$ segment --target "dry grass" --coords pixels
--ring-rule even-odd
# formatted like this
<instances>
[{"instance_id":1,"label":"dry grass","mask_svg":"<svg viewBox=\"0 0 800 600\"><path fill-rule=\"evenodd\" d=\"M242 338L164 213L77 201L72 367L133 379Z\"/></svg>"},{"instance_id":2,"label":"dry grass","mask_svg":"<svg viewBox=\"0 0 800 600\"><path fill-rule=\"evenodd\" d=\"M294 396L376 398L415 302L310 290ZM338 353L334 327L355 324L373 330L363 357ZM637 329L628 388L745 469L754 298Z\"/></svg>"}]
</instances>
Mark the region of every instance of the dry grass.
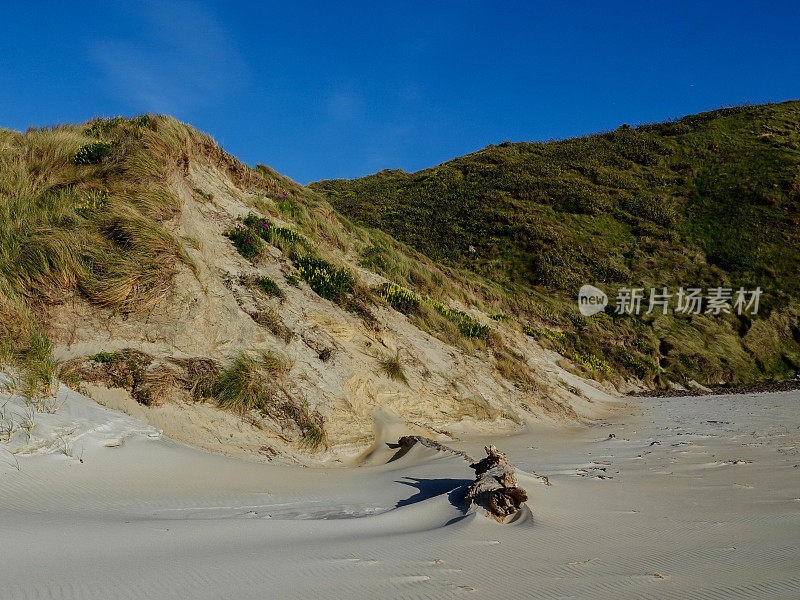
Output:
<instances>
[{"instance_id":1,"label":"dry grass","mask_svg":"<svg viewBox=\"0 0 800 600\"><path fill-rule=\"evenodd\" d=\"M276 421L284 428L293 425L299 430L302 446L315 449L326 442L322 417L318 413L310 411L304 401L291 396L285 389L284 383L290 367L286 359L269 352L263 353L255 357L243 352L225 369L219 373L214 392L221 407L236 411L243 415L251 411L256 411Z\"/></svg>"},{"instance_id":2,"label":"dry grass","mask_svg":"<svg viewBox=\"0 0 800 600\"><path fill-rule=\"evenodd\" d=\"M234 174L245 168L219 150L211 139L172 119L155 115L131 119L95 120L83 125L36 129L23 133L0 129L0 334L0 361L20 366L30 374L31 388L40 388L55 369L48 343L37 323L39 305L58 301L77 291L94 304L126 312L148 309L169 291L176 261L191 263L173 237L161 224L173 215L180 205L166 183L171 176L184 173L193 157L210 155ZM108 154L76 162L78 151L101 141Z\"/></svg>"},{"instance_id":3,"label":"dry grass","mask_svg":"<svg viewBox=\"0 0 800 600\"><path fill-rule=\"evenodd\" d=\"M235 358L232 364L220 373L216 383L216 396L220 406L243 413L252 410L258 410L264 412L271 412L280 394L278 379L287 372L288 368L286 361L269 352L257 357L253 357L243 352Z\"/></svg>"},{"instance_id":4,"label":"dry grass","mask_svg":"<svg viewBox=\"0 0 800 600\"><path fill-rule=\"evenodd\" d=\"M383 370L390 379L402 382L408 385L408 381L403 369L403 365L400 359L399 349L393 356L386 356L379 358L379 364Z\"/></svg>"},{"instance_id":5,"label":"dry grass","mask_svg":"<svg viewBox=\"0 0 800 600\"><path fill-rule=\"evenodd\" d=\"M176 397L198 400L207 399L213 396L219 369L215 360L201 357L185 359L167 358L159 359L131 348L113 352L102 352L89 357L72 359L61 365L58 374L60 379L73 386L77 386L83 381L100 383L108 387L118 387L124 389L141 404L150 405L158 404L167 398Z\"/></svg>"}]
</instances>

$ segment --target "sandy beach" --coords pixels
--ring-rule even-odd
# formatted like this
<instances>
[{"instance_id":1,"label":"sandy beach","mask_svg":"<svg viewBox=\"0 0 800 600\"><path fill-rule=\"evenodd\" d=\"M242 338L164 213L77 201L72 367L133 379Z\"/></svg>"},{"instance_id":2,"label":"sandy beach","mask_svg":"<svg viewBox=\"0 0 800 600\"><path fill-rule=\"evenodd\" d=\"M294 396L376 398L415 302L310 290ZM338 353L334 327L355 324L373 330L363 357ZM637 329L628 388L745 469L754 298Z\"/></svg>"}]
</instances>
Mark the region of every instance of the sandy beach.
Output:
<instances>
[{"instance_id":1,"label":"sandy beach","mask_svg":"<svg viewBox=\"0 0 800 600\"><path fill-rule=\"evenodd\" d=\"M38 415L34 436L44 436L37 448L3 454L0 466L0 598L7 600L38 598L378 598L787 598L800 597L800 392L692 398L635 399L627 415L589 427L544 428L511 437L492 439L518 467L521 485L529 491L528 509L513 523L501 525L461 505L460 496L473 474L463 458L416 446L399 460L386 462L395 452L383 442L398 432L382 426L383 439L361 467L315 468L258 464L194 449L159 436L156 430L62 388L63 407L54 415ZM476 439L453 444L478 457L485 440ZM550 487L528 473L549 476ZM5 410L21 409L12 397Z\"/></svg>"}]
</instances>

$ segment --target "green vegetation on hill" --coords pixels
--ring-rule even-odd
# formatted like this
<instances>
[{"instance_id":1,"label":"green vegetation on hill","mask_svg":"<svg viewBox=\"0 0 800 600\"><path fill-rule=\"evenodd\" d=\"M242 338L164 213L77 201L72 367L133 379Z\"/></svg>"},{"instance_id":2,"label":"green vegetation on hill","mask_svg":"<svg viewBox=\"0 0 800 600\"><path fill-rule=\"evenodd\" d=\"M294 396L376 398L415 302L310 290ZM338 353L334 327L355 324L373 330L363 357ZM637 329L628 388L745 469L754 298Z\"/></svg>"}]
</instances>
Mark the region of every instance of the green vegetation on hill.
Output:
<instances>
[{"instance_id":1,"label":"green vegetation on hill","mask_svg":"<svg viewBox=\"0 0 800 600\"><path fill-rule=\"evenodd\" d=\"M503 143L413 174L391 169L361 179L324 181L309 186L326 195L335 208L353 221L386 232L437 262L478 275L487 287L503 290L496 309L515 313L518 319L565 330L558 349L575 356L595 355L621 373L663 385L667 382L745 383L796 376L800 371L800 174L800 101L777 104L728 108L663 123L621 128L610 132L568 140L539 143ZM576 308L577 289L586 282L601 286L612 296L619 287L726 287L764 290L758 316L662 315L581 317ZM374 244L361 250L364 263L385 273L391 266L391 251Z\"/></svg>"}]
</instances>

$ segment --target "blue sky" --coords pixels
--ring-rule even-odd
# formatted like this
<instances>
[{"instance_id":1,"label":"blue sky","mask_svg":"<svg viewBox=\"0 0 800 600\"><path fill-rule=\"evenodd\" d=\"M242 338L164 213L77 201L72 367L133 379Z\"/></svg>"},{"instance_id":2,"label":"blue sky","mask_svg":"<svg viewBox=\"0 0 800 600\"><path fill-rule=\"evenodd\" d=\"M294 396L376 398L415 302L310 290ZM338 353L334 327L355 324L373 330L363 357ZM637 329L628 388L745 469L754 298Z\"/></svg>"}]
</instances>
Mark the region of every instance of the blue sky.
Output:
<instances>
[{"instance_id":1,"label":"blue sky","mask_svg":"<svg viewBox=\"0 0 800 600\"><path fill-rule=\"evenodd\" d=\"M622 123L652 122L731 104L800 98L800 2L572 1L348 2L209 2L181 0L162 2L68 2L6 3L0 25L0 126L18 129L120 114L168 113L212 135L224 148L249 164L264 163L303 183L316 179L361 176L387 167L415 171L504 140L521 141L568 137L613 128Z\"/></svg>"}]
</instances>

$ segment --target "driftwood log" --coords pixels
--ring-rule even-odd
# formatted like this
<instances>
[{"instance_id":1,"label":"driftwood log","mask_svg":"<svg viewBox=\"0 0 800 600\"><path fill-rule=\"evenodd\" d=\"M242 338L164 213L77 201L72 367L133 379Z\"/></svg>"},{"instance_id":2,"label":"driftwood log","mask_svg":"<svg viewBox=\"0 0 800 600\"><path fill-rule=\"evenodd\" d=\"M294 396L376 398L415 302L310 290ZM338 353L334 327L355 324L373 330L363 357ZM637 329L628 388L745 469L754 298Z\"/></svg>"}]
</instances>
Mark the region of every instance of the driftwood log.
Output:
<instances>
[{"instance_id":1,"label":"driftwood log","mask_svg":"<svg viewBox=\"0 0 800 600\"><path fill-rule=\"evenodd\" d=\"M514 471L514 467L507 459L505 454L498 451L494 445L485 446L487 456L469 466L475 470L476 476L474 481L468 486L464 501L468 506L473 503L487 510L489 514L497 520L502 522L505 518L518 512L528 497L526 491L519 487Z\"/></svg>"},{"instance_id":2,"label":"driftwood log","mask_svg":"<svg viewBox=\"0 0 800 600\"><path fill-rule=\"evenodd\" d=\"M416 443L439 451L453 453L466 459L475 471L475 479L467 488L464 501L467 506L474 504L486 510L488 514L500 522L519 511L528 498L526 491L519 486L514 473L515 469L504 453L498 451L494 445L485 446L487 456L477 461L464 452L449 447L429 438L421 436L404 436L397 441L402 453L406 452ZM546 485L550 484L546 477L536 476Z\"/></svg>"}]
</instances>

